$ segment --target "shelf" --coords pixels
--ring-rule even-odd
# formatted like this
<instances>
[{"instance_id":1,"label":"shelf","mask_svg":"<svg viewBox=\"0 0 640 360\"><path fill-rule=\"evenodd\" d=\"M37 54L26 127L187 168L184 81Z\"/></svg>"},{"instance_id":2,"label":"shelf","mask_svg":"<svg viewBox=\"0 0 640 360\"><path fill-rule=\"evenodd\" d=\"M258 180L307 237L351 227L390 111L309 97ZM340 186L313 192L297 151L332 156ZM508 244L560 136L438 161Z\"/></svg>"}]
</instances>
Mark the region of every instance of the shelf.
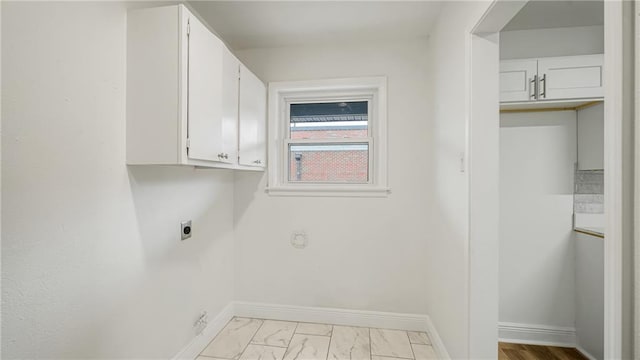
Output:
<instances>
[{"instance_id":1,"label":"shelf","mask_svg":"<svg viewBox=\"0 0 640 360\"><path fill-rule=\"evenodd\" d=\"M580 110L603 102L604 98L586 98L584 99L558 100L545 100L521 102L504 102L500 103L500 112L503 113L532 112L555 111Z\"/></svg>"}]
</instances>

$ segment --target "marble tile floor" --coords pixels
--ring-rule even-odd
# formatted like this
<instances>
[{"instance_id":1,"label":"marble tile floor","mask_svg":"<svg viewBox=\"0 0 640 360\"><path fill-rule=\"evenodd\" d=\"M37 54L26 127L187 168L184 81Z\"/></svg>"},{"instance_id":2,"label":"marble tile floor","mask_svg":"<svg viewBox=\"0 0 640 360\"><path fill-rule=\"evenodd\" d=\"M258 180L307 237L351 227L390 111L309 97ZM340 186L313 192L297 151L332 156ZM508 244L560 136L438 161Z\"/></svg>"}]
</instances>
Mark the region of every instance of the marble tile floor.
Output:
<instances>
[{"instance_id":1,"label":"marble tile floor","mask_svg":"<svg viewBox=\"0 0 640 360\"><path fill-rule=\"evenodd\" d=\"M196 360L255 360L259 359L282 360L401 360L409 359L422 360L437 358L428 335L421 332L333 325L234 317L209 344Z\"/></svg>"}]
</instances>

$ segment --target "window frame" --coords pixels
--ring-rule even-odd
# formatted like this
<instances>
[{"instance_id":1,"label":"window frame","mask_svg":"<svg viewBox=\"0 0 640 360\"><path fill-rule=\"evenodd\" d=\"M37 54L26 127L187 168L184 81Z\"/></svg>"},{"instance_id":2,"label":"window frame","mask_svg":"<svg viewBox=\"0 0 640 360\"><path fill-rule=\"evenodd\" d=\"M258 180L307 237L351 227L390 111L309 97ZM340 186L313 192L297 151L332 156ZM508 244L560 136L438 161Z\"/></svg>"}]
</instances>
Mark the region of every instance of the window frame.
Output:
<instances>
[{"instance_id":1,"label":"window frame","mask_svg":"<svg viewBox=\"0 0 640 360\"><path fill-rule=\"evenodd\" d=\"M365 197L385 197L390 193L387 177L387 77L367 77L308 81L274 82L269 84L268 147L268 181L266 190L268 194L278 196L342 196ZM289 180L289 145L333 144L367 144L369 156L368 182L364 183L334 182L301 182ZM316 139L291 139L289 113L291 104L300 103L324 103L339 101L368 101L368 130L367 137L358 138Z\"/></svg>"}]
</instances>

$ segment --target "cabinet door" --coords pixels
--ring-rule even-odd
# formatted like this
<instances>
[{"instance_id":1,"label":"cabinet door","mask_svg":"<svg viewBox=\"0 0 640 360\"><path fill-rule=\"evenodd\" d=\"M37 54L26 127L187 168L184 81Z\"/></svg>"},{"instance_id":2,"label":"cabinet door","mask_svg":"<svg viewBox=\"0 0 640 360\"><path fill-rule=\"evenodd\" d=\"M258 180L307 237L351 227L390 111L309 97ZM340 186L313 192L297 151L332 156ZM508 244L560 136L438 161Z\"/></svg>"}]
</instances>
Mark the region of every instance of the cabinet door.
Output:
<instances>
[{"instance_id":1,"label":"cabinet door","mask_svg":"<svg viewBox=\"0 0 640 360\"><path fill-rule=\"evenodd\" d=\"M566 57L544 58L539 59L538 66L538 74L540 83L539 100L549 100L579 98L596 98L604 96L603 81L603 55L597 55L575 56Z\"/></svg>"},{"instance_id":2,"label":"cabinet door","mask_svg":"<svg viewBox=\"0 0 640 360\"><path fill-rule=\"evenodd\" d=\"M535 77L537 73L537 60L525 59L523 60L504 60L500 62L500 101L504 102L511 101L523 101L536 100L535 95Z\"/></svg>"},{"instance_id":3,"label":"cabinet door","mask_svg":"<svg viewBox=\"0 0 640 360\"><path fill-rule=\"evenodd\" d=\"M223 43L215 36L199 21L193 16L189 16L188 55L188 108L187 112L189 146L188 157L194 159L212 161L222 161L222 135L221 126L222 112L221 103L222 93Z\"/></svg>"},{"instance_id":4,"label":"cabinet door","mask_svg":"<svg viewBox=\"0 0 640 360\"><path fill-rule=\"evenodd\" d=\"M266 162L266 88L262 81L249 71L245 66L241 65L240 69L240 95L239 148L239 164L249 166L265 167Z\"/></svg>"},{"instance_id":5,"label":"cabinet door","mask_svg":"<svg viewBox=\"0 0 640 360\"><path fill-rule=\"evenodd\" d=\"M238 133L239 111L239 86L240 64L239 60L225 47L223 56L222 103L222 121L221 125L223 162L234 163L238 160Z\"/></svg>"},{"instance_id":6,"label":"cabinet door","mask_svg":"<svg viewBox=\"0 0 640 360\"><path fill-rule=\"evenodd\" d=\"M578 170L599 170L604 169L604 103L585 108L577 111L578 143Z\"/></svg>"}]
</instances>

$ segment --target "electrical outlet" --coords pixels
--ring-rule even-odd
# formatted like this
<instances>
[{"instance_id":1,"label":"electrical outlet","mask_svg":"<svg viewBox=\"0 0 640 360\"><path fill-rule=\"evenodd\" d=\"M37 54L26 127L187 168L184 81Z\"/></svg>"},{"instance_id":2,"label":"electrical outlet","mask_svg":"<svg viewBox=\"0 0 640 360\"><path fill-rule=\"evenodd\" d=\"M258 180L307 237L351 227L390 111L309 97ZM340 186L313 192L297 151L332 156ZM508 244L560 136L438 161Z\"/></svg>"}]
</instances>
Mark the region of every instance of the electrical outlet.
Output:
<instances>
[{"instance_id":1,"label":"electrical outlet","mask_svg":"<svg viewBox=\"0 0 640 360\"><path fill-rule=\"evenodd\" d=\"M294 248L299 249L303 249L307 247L308 241L308 236L305 231L294 231L291 236L291 244Z\"/></svg>"},{"instance_id":2,"label":"electrical outlet","mask_svg":"<svg viewBox=\"0 0 640 360\"><path fill-rule=\"evenodd\" d=\"M187 220L189 221L185 221L181 222L181 240L185 240L191 237L192 233L192 220Z\"/></svg>"},{"instance_id":3,"label":"electrical outlet","mask_svg":"<svg viewBox=\"0 0 640 360\"><path fill-rule=\"evenodd\" d=\"M196 334L201 334L208 325L208 314L206 311L202 311L199 318L198 319L194 324L193 326L195 330Z\"/></svg>"}]
</instances>

